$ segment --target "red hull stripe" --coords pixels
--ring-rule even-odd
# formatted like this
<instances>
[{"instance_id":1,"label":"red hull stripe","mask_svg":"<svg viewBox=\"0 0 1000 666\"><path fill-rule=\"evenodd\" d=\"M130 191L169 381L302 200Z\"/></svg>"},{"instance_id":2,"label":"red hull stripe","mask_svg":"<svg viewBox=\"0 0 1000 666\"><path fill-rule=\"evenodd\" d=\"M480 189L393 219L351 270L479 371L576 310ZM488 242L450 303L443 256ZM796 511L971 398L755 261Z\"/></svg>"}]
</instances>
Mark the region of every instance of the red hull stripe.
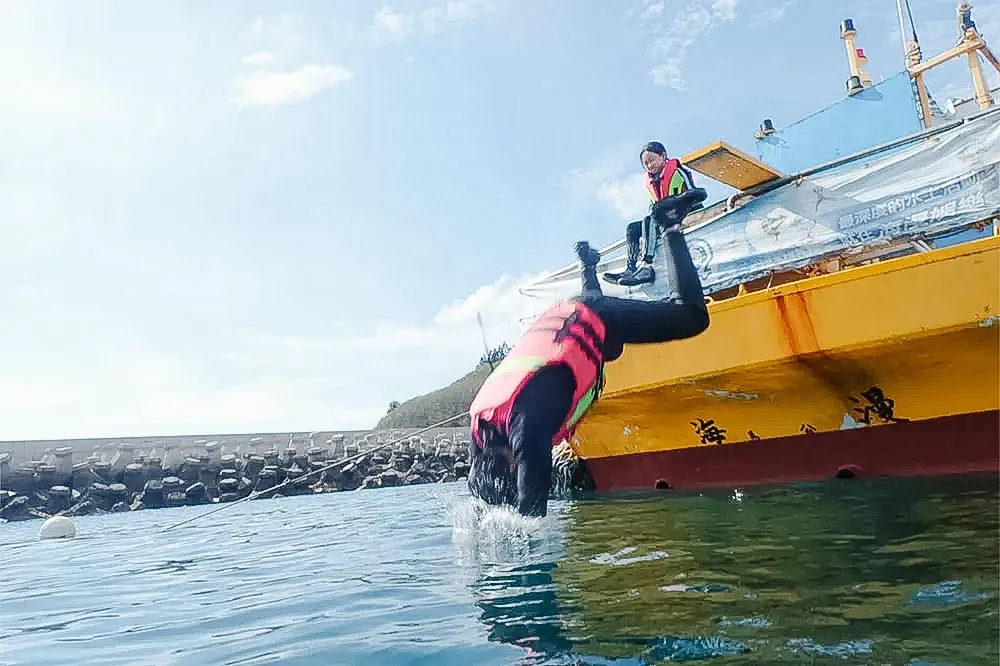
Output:
<instances>
[{"instance_id":1,"label":"red hull stripe","mask_svg":"<svg viewBox=\"0 0 1000 666\"><path fill-rule=\"evenodd\" d=\"M751 485L826 479L842 476L929 476L971 473L1000 473L1000 411L992 410L903 423L783 437L714 446L710 445L664 451L588 459L587 463L599 491L665 488L741 487Z\"/></svg>"}]
</instances>

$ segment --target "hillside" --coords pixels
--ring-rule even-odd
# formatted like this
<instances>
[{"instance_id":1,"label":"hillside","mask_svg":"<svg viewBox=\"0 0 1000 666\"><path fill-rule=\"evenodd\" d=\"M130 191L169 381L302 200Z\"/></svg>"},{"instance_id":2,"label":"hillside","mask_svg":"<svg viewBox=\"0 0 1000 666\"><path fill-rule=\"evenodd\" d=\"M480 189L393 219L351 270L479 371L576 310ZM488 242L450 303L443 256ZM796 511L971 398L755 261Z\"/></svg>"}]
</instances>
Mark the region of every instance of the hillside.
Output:
<instances>
[{"instance_id":1,"label":"hillside","mask_svg":"<svg viewBox=\"0 0 1000 666\"><path fill-rule=\"evenodd\" d=\"M379 422L375 429L409 428L425 427L461 412L466 412L479 389L490 373L490 366L482 363L473 371L449 385L445 387L411 399L392 409ZM469 426L469 419L467 415L453 422L449 426Z\"/></svg>"}]
</instances>

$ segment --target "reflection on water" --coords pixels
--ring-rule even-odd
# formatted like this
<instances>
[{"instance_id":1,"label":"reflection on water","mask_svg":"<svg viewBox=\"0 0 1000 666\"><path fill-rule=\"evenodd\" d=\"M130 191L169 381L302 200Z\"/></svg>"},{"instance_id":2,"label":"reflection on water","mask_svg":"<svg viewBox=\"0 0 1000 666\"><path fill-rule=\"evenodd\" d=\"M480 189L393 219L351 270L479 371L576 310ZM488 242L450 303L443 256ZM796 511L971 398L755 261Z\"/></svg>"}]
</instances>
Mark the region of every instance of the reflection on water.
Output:
<instances>
[{"instance_id":1,"label":"reflection on water","mask_svg":"<svg viewBox=\"0 0 1000 666\"><path fill-rule=\"evenodd\" d=\"M945 479L861 480L727 493L622 497L616 500L580 501L562 506L558 524L547 527L562 532L558 548L549 543L534 551L535 560L476 565L477 576L469 585L490 640L525 649L524 664L645 664L700 661L716 663L998 664L998 481L976 477ZM491 532L492 540L503 542L517 532L512 518L502 538ZM524 525L521 542L541 528Z\"/></svg>"},{"instance_id":2,"label":"reflection on water","mask_svg":"<svg viewBox=\"0 0 1000 666\"><path fill-rule=\"evenodd\" d=\"M705 494L665 494L555 502L545 519L527 519L471 501L464 484L444 484L247 502L166 533L163 529L205 509L190 507L79 518L76 540L38 541L39 522L0 525L0 666L159 664L163 666L276 664L298 666L350 665L503 666L512 665L789 664L996 665L998 661L998 481L968 479L868 480Z\"/></svg>"}]
</instances>

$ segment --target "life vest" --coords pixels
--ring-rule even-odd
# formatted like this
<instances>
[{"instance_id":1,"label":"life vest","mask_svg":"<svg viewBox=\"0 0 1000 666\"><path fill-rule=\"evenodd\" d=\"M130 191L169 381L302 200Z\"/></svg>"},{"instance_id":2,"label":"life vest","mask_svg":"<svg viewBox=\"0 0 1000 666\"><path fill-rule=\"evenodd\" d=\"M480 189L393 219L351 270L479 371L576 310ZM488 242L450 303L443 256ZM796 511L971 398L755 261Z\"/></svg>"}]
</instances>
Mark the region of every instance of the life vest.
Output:
<instances>
[{"instance_id":1,"label":"life vest","mask_svg":"<svg viewBox=\"0 0 1000 666\"><path fill-rule=\"evenodd\" d=\"M659 176L646 172L646 184L651 203L655 203L660 200L668 197L678 195L686 191L691 187L691 183L679 160L674 158L665 161Z\"/></svg>"},{"instance_id":2,"label":"life vest","mask_svg":"<svg viewBox=\"0 0 1000 666\"><path fill-rule=\"evenodd\" d=\"M480 420L492 423L505 437L509 431L509 421L513 405L523 387L542 368L558 364L566 364L573 372L576 386L568 416L553 439L553 445L571 437L577 424L599 396L604 384L604 365L602 349L605 333L605 324L590 308L579 302L571 301L558 304L541 315L485 381L470 406L471 435L481 448L483 444L479 430Z\"/></svg>"}]
</instances>

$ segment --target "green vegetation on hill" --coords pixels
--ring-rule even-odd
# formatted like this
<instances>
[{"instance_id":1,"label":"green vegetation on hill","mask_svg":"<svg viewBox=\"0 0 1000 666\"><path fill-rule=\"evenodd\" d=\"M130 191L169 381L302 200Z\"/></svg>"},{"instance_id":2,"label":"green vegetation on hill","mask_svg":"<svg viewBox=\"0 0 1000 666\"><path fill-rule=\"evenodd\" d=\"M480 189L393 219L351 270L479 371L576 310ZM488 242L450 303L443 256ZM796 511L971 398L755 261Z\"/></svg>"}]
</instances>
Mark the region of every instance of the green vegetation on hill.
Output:
<instances>
[{"instance_id":1,"label":"green vegetation on hill","mask_svg":"<svg viewBox=\"0 0 1000 666\"><path fill-rule=\"evenodd\" d=\"M418 428L427 427L464 411L467 415L450 423L449 427L469 425L468 410L475 396L491 371L491 365L495 367L503 360L512 347L503 342L501 345L486 352L480 359L476 369L448 386L411 399L401 404L395 401L390 404L388 413L378 422L376 429L410 428Z\"/></svg>"},{"instance_id":2,"label":"green vegetation on hill","mask_svg":"<svg viewBox=\"0 0 1000 666\"><path fill-rule=\"evenodd\" d=\"M449 385L424 395L418 396L400 404L395 402L390 407L390 411L378 421L377 429L408 428L426 427L461 412L467 412L476 394L490 373L490 365L480 365L473 371ZM467 414L463 418L450 423L449 426L469 426L469 419Z\"/></svg>"}]
</instances>

